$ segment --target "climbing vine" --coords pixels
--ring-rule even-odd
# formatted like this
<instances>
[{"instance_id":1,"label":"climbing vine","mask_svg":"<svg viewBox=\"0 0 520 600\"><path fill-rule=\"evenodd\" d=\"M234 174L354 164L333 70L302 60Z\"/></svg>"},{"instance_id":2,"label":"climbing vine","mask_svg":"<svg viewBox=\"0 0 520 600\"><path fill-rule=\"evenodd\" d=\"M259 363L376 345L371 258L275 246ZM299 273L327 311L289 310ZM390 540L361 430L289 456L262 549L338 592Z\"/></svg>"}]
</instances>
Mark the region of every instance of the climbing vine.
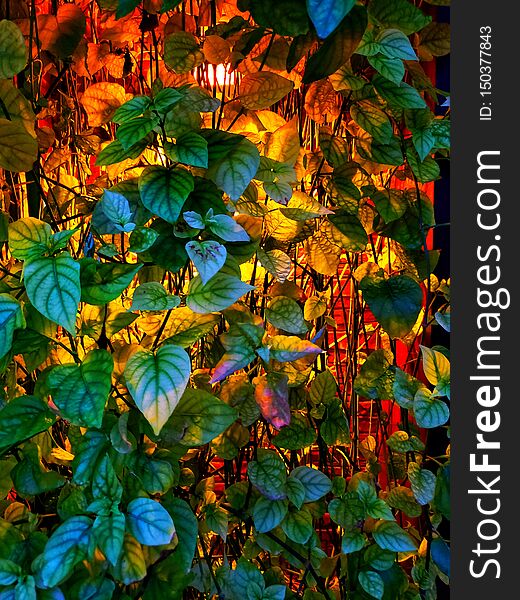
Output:
<instances>
[{"instance_id":1,"label":"climbing vine","mask_svg":"<svg viewBox=\"0 0 520 600\"><path fill-rule=\"evenodd\" d=\"M449 279L435 274L443 248L436 247L435 229L434 189L449 158L449 91L436 88L432 65L449 51L449 25L438 20L438 7L448 1L370 0L74 0L4 0L0 5L0 380L0 600L227 598L231 600L333 599L430 600L449 584ZM435 205L449 201L436 194Z\"/></svg>"}]
</instances>

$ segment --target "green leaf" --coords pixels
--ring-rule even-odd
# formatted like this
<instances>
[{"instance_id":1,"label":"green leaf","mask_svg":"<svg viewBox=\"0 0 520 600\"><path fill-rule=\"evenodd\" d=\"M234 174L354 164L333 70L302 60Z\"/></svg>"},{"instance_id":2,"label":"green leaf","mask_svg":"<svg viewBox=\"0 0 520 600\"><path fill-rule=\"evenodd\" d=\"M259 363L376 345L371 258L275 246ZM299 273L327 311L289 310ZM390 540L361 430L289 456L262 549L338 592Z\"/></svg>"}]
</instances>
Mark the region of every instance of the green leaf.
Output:
<instances>
[{"instance_id":1,"label":"green leaf","mask_svg":"<svg viewBox=\"0 0 520 600\"><path fill-rule=\"evenodd\" d=\"M2 293L0 296L0 358L2 358L8 353L11 348L15 329L25 328L25 320L20 303L13 297L9 294Z\"/></svg>"},{"instance_id":2,"label":"green leaf","mask_svg":"<svg viewBox=\"0 0 520 600\"><path fill-rule=\"evenodd\" d=\"M117 505L121 501L122 493L122 487L118 479L108 454L104 454L106 455L97 463L92 482L92 494L95 499L105 501L110 504L112 509L114 504Z\"/></svg>"},{"instance_id":3,"label":"green leaf","mask_svg":"<svg viewBox=\"0 0 520 600\"><path fill-rule=\"evenodd\" d=\"M403 109L419 109L426 108L426 103L417 90L403 81L399 84L394 83L388 79L379 75L375 75L372 81L375 88L380 95L388 102L391 107Z\"/></svg>"},{"instance_id":4,"label":"green leaf","mask_svg":"<svg viewBox=\"0 0 520 600\"><path fill-rule=\"evenodd\" d=\"M384 582L381 576L377 572L373 571L361 571L358 576L359 582L362 588L372 597L382 600L384 593Z\"/></svg>"},{"instance_id":5,"label":"green leaf","mask_svg":"<svg viewBox=\"0 0 520 600\"><path fill-rule=\"evenodd\" d=\"M104 407L110 391L113 366L112 355L105 350L97 349L88 353L81 365L69 364L55 366L48 374L46 382L54 401L63 417L75 424L86 427L100 427L103 419Z\"/></svg>"},{"instance_id":6,"label":"green leaf","mask_svg":"<svg viewBox=\"0 0 520 600\"><path fill-rule=\"evenodd\" d=\"M317 355L322 353L322 349L307 340L303 340L295 336L286 336L278 335L272 337L269 342L270 355L274 359L280 362L291 362L308 356Z\"/></svg>"},{"instance_id":7,"label":"green leaf","mask_svg":"<svg viewBox=\"0 0 520 600\"><path fill-rule=\"evenodd\" d=\"M226 510L214 503L206 505L203 509L203 512L205 524L209 530L217 534L225 541L227 537L229 519Z\"/></svg>"},{"instance_id":8,"label":"green leaf","mask_svg":"<svg viewBox=\"0 0 520 600\"><path fill-rule=\"evenodd\" d=\"M252 110L260 110L268 108L286 96L293 90L294 86L293 82L273 72L257 71L259 72L247 74L242 80L240 86L240 94L239 99L245 109Z\"/></svg>"},{"instance_id":9,"label":"green leaf","mask_svg":"<svg viewBox=\"0 0 520 600\"><path fill-rule=\"evenodd\" d=\"M257 460L249 462L247 470L250 481L265 497L271 500L281 500L287 497L285 486L287 479L285 464L278 454L271 450L259 449L257 456Z\"/></svg>"},{"instance_id":10,"label":"green leaf","mask_svg":"<svg viewBox=\"0 0 520 600\"><path fill-rule=\"evenodd\" d=\"M278 328L289 333L300 334L307 332L308 329L303 316L303 311L297 302L289 297L281 296L276 296L270 301L265 314L267 321Z\"/></svg>"},{"instance_id":11,"label":"green leaf","mask_svg":"<svg viewBox=\"0 0 520 600\"><path fill-rule=\"evenodd\" d=\"M130 245L129 250L136 253L143 252L151 248L159 236L159 234L156 230L146 227L136 227L132 232L129 239Z\"/></svg>"},{"instance_id":12,"label":"green leaf","mask_svg":"<svg viewBox=\"0 0 520 600\"><path fill-rule=\"evenodd\" d=\"M75 516L68 519L55 530L46 545L43 553L43 557L38 575L44 587L49 588L55 587L65 580L71 573L74 567L85 558L89 540L92 520L85 516Z\"/></svg>"},{"instance_id":13,"label":"green leaf","mask_svg":"<svg viewBox=\"0 0 520 600\"><path fill-rule=\"evenodd\" d=\"M121 231L128 231L127 225L133 225L132 220L132 213L129 202L124 195L108 190L104 190L102 200L102 205L103 211L108 219Z\"/></svg>"},{"instance_id":14,"label":"green leaf","mask_svg":"<svg viewBox=\"0 0 520 600\"><path fill-rule=\"evenodd\" d=\"M131 310L152 311L160 311L169 310L177 307L180 303L180 298L169 294L161 283L153 281L141 284L136 289L132 298Z\"/></svg>"},{"instance_id":15,"label":"green leaf","mask_svg":"<svg viewBox=\"0 0 520 600\"><path fill-rule=\"evenodd\" d=\"M410 517L414 518L419 517L422 513L422 507L417 502L411 489L403 486L398 486L391 489L387 496L386 500L389 506L402 511Z\"/></svg>"},{"instance_id":16,"label":"green leaf","mask_svg":"<svg viewBox=\"0 0 520 600\"><path fill-rule=\"evenodd\" d=\"M111 120L117 124L121 124L140 116L151 106L151 99L146 96L135 96L120 106L115 112Z\"/></svg>"},{"instance_id":17,"label":"green leaf","mask_svg":"<svg viewBox=\"0 0 520 600\"><path fill-rule=\"evenodd\" d=\"M96 305L100 306L106 304L119 297L130 284L133 280L138 271L143 267L139 264L135 265L111 262L109 263L102 263L90 258L82 258L80 262L81 301L92 305Z\"/></svg>"},{"instance_id":18,"label":"green leaf","mask_svg":"<svg viewBox=\"0 0 520 600\"><path fill-rule=\"evenodd\" d=\"M10 560L6 559L0 559L0 585L5 586L9 585L17 581L22 572L20 566Z\"/></svg>"},{"instance_id":19,"label":"green leaf","mask_svg":"<svg viewBox=\"0 0 520 600\"><path fill-rule=\"evenodd\" d=\"M197 545L198 521L188 503L181 499L177 498L170 498L165 506L172 517L179 543L176 549L175 553L180 555L180 565L184 572L188 572L191 568L193 559Z\"/></svg>"},{"instance_id":20,"label":"green leaf","mask_svg":"<svg viewBox=\"0 0 520 600\"><path fill-rule=\"evenodd\" d=\"M374 138L378 142L382 144L388 143L392 137L393 129L390 121L386 114L378 108L373 103L366 101L361 101L352 105L350 111L351 117L357 124Z\"/></svg>"},{"instance_id":21,"label":"green leaf","mask_svg":"<svg viewBox=\"0 0 520 600\"><path fill-rule=\"evenodd\" d=\"M316 29L317 34L321 38L327 38L337 27L355 4L355 0L327 0L323 1L317 0L307 0L307 11Z\"/></svg>"},{"instance_id":22,"label":"green leaf","mask_svg":"<svg viewBox=\"0 0 520 600\"><path fill-rule=\"evenodd\" d=\"M198 314L194 312L188 307L179 307L172 311L167 325L166 334L166 342L175 344L179 346L186 347L191 345L208 333L214 330L215 326L220 320L220 315L216 313L204 314Z\"/></svg>"},{"instance_id":23,"label":"green leaf","mask_svg":"<svg viewBox=\"0 0 520 600\"><path fill-rule=\"evenodd\" d=\"M318 470L307 466L296 467L291 473L289 477L299 480L303 485L305 489L305 502L312 502L321 498L331 491L332 487L332 482L325 474Z\"/></svg>"},{"instance_id":24,"label":"green leaf","mask_svg":"<svg viewBox=\"0 0 520 600\"><path fill-rule=\"evenodd\" d=\"M136 498L129 503L127 510L127 523L130 533L141 543L148 546L156 546L168 544L171 540L175 531L173 520L163 506L154 500L147 498Z\"/></svg>"},{"instance_id":25,"label":"green leaf","mask_svg":"<svg viewBox=\"0 0 520 600\"><path fill-rule=\"evenodd\" d=\"M188 388L185 392L164 429L163 435L168 435L171 430L175 439L184 446L196 447L210 442L228 428L237 418L237 410L204 390Z\"/></svg>"},{"instance_id":26,"label":"green leaf","mask_svg":"<svg viewBox=\"0 0 520 600\"><path fill-rule=\"evenodd\" d=\"M406 199L404 198L401 190L389 189L385 189L383 190L378 190L372 195L372 199L375 205L377 210L386 223L389 223L398 219L403 215L407 207Z\"/></svg>"},{"instance_id":27,"label":"green leaf","mask_svg":"<svg viewBox=\"0 0 520 600\"><path fill-rule=\"evenodd\" d=\"M404 453L412 451L420 451L424 450L424 443L420 439L415 436L409 436L407 432L403 431L395 431L387 440L387 445L394 451Z\"/></svg>"},{"instance_id":28,"label":"green leaf","mask_svg":"<svg viewBox=\"0 0 520 600\"><path fill-rule=\"evenodd\" d=\"M150 117L144 116L130 119L119 126L116 132L116 136L125 151L128 151L152 132L159 123L159 119L155 116Z\"/></svg>"},{"instance_id":29,"label":"green leaf","mask_svg":"<svg viewBox=\"0 0 520 600\"><path fill-rule=\"evenodd\" d=\"M173 161L196 167L208 168L208 145L206 140L201 136L194 132L188 132L178 137L175 144L169 143L165 143L164 149L166 153Z\"/></svg>"},{"instance_id":30,"label":"green leaf","mask_svg":"<svg viewBox=\"0 0 520 600\"><path fill-rule=\"evenodd\" d=\"M411 536L407 533L394 521L387 521L381 520L376 523L373 533L374 538L379 547L385 550L389 550L395 552L412 552L417 550L417 545Z\"/></svg>"},{"instance_id":31,"label":"green leaf","mask_svg":"<svg viewBox=\"0 0 520 600\"><path fill-rule=\"evenodd\" d=\"M139 179L139 189L143 205L153 213L170 223L174 223L178 220L183 206L188 196L194 190L194 179L190 172L182 168L176 167L169 169L158 166L153 166L146 169Z\"/></svg>"},{"instance_id":32,"label":"green leaf","mask_svg":"<svg viewBox=\"0 0 520 600\"><path fill-rule=\"evenodd\" d=\"M205 130L203 134L208 143L209 159L209 168L206 176L213 181L216 185L229 195L232 200L237 200L243 193L257 172L260 162L260 156L256 145L241 135L229 133L221 131Z\"/></svg>"},{"instance_id":33,"label":"green leaf","mask_svg":"<svg viewBox=\"0 0 520 600\"><path fill-rule=\"evenodd\" d=\"M363 549L366 544L366 537L361 533L357 531L352 532L346 531L343 536L342 541L341 551L345 554L349 554Z\"/></svg>"},{"instance_id":34,"label":"green leaf","mask_svg":"<svg viewBox=\"0 0 520 600\"><path fill-rule=\"evenodd\" d=\"M296 511L291 511L287 514L282 523L282 529L289 539L298 544L303 544L307 543L314 531L312 515L306 508Z\"/></svg>"},{"instance_id":35,"label":"green leaf","mask_svg":"<svg viewBox=\"0 0 520 600\"><path fill-rule=\"evenodd\" d=\"M345 445L351 442L349 426L347 418L339 399L334 398L327 405L324 418L320 426L320 435L328 446Z\"/></svg>"},{"instance_id":36,"label":"green leaf","mask_svg":"<svg viewBox=\"0 0 520 600\"><path fill-rule=\"evenodd\" d=\"M418 463L414 462L410 462L407 470L413 492L416 499L419 504L424 505L428 504L433 499L435 490L436 478L432 472L426 469L422 469Z\"/></svg>"},{"instance_id":37,"label":"green leaf","mask_svg":"<svg viewBox=\"0 0 520 600\"><path fill-rule=\"evenodd\" d=\"M403 61L401 59L393 58L389 58L381 54L376 54L376 55L368 57L368 61L372 67L384 77L388 79L397 85L399 85L403 79L405 74L405 69Z\"/></svg>"},{"instance_id":38,"label":"green leaf","mask_svg":"<svg viewBox=\"0 0 520 600\"><path fill-rule=\"evenodd\" d=\"M96 166L107 166L119 163L127 159L137 159L144 150L148 144L148 140L146 139L138 142L127 150L123 146L120 140L116 139L108 144L101 150L97 156L95 163Z\"/></svg>"},{"instance_id":39,"label":"green leaf","mask_svg":"<svg viewBox=\"0 0 520 600\"><path fill-rule=\"evenodd\" d=\"M360 283L360 288L363 293L363 297L372 312L380 324L391 337L396 338L403 337L410 332L417 320L421 309L423 296L421 288L414 280L407 276L393 276L387 279L380 276L365 276Z\"/></svg>"},{"instance_id":40,"label":"green leaf","mask_svg":"<svg viewBox=\"0 0 520 600\"><path fill-rule=\"evenodd\" d=\"M262 266L274 277L281 283L285 282L289 274L292 266L292 262L289 256L281 250L276 249L265 251L262 249L257 249L257 256Z\"/></svg>"},{"instance_id":41,"label":"green leaf","mask_svg":"<svg viewBox=\"0 0 520 600\"><path fill-rule=\"evenodd\" d=\"M364 251L368 242L368 237L365 230L357 216L351 214L345 210L338 210L335 215L328 217L334 228L329 229L329 239L333 245L337 246L350 252L357 252Z\"/></svg>"},{"instance_id":42,"label":"green leaf","mask_svg":"<svg viewBox=\"0 0 520 600\"><path fill-rule=\"evenodd\" d=\"M413 404L413 412L418 426L429 429L442 426L449 420L449 409L445 402L432 396L430 391L424 388L417 391Z\"/></svg>"},{"instance_id":43,"label":"green leaf","mask_svg":"<svg viewBox=\"0 0 520 600\"><path fill-rule=\"evenodd\" d=\"M376 39L377 43L379 44L380 52L389 58L408 60L418 60L407 36L398 29L385 29L379 33Z\"/></svg>"},{"instance_id":44,"label":"green leaf","mask_svg":"<svg viewBox=\"0 0 520 600\"><path fill-rule=\"evenodd\" d=\"M424 27L431 21L431 17L424 14L422 11L407 0L371 0L369 7L370 19L381 25L392 28L397 28L407 35L417 32Z\"/></svg>"},{"instance_id":45,"label":"green leaf","mask_svg":"<svg viewBox=\"0 0 520 600\"><path fill-rule=\"evenodd\" d=\"M14 257L23 260L27 260L40 257L45 253L51 240L52 230L49 224L32 217L26 217L9 224L8 230L9 244L10 251Z\"/></svg>"},{"instance_id":46,"label":"green leaf","mask_svg":"<svg viewBox=\"0 0 520 600\"><path fill-rule=\"evenodd\" d=\"M315 443L317 436L315 429L311 426L306 418L298 413L291 414L290 424L281 428L279 433L271 441L276 447L291 450L299 450L310 446Z\"/></svg>"},{"instance_id":47,"label":"green leaf","mask_svg":"<svg viewBox=\"0 0 520 600\"><path fill-rule=\"evenodd\" d=\"M122 552L125 528L125 517L121 512L104 516L97 516L94 522L92 530L93 535L98 547L110 563L115 566Z\"/></svg>"},{"instance_id":48,"label":"green leaf","mask_svg":"<svg viewBox=\"0 0 520 600\"><path fill-rule=\"evenodd\" d=\"M47 405L43 403L40 399L33 396L20 396L13 399L0 410L0 449L2 452L6 449L39 433L49 428L55 420Z\"/></svg>"},{"instance_id":49,"label":"green leaf","mask_svg":"<svg viewBox=\"0 0 520 600\"><path fill-rule=\"evenodd\" d=\"M273 30L280 35L296 36L307 33L309 29L308 17L305 5L298 0L251 0L248 4L248 9L256 23L261 26Z\"/></svg>"},{"instance_id":50,"label":"green leaf","mask_svg":"<svg viewBox=\"0 0 520 600\"><path fill-rule=\"evenodd\" d=\"M2 117L0 120L0 168L18 173L31 171L38 156L38 143L35 137L28 132L25 126L22 122L10 120Z\"/></svg>"},{"instance_id":51,"label":"green leaf","mask_svg":"<svg viewBox=\"0 0 520 600\"><path fill-rule=\"evenodd\" d=\"M57 256L37 258L26 263L24 267L24 280L28 297L32 304L40 313L61 326L71 333L75 333L76 314L81 295L80 284L80 265L72 258L68 252L63 252Z\"/></svg>"},{"instance_id":52,"label":"green leaf","mask_svg":"<svg viewBox=\"0 0 520 600\"><path fill-rule=\"evenodd\" d=\"M216 311L221 311L227 308L233 304L243 296L255 288L245 283L235 276L224 273L220 271L209 280L205 285L199 275L190 281L186 302L188 307L195 313L204 314Z\"/></svg>"},{"instance_id":53,"label":"green leaf","mask_svg":"<svg viewBox=\"0 0 520 600\"><path fill-rule=\"evenodd\" d=\"M249 236L242 226L238 223L229 215L218 214L213 216L205 218L205 222L213 233L228 242L246 242L250 241Z\"/></svg>"},{"instance_id":54,"label":"green leaf","mask_svg":"<svg viewBox=\"0 0 520 600\"><path fill-rule=\"evenodd\" d=\"M27 62L27 50L23 34L16 24L8 20L4 19L0 21L0 79L9 79L20 72L25 66Z\"/></svg>"},{"instance_id":55,"label":"green leaf","mask_svg":"<svg viewBox=\"0 0 520 600\"><path fill-rule=\"evenodd\" d=\"M154 432L158 435L180 400L189 380L191 369L191 363L189 355L182 348L172 345L165 345L155 353L145 350L139 350L130 357L126 365L124 374L126 383L132 397L143 414L151 425Z\"/></svg>"},{"instance_id":56,"label":"green leaf","mask_svg":"<svg viewBox=\"0 0 520 600\"><path fill-rule=\"evenodd\" d=\"M393 356L390 351L384 349L380 349L371 353L363 364L359 373L355 380L355 391L359 394L368 398L375 399L391 399L393 396L393 387L394 377L392 368Z\"/></svg>"},{"instance_id":57,"label":"green leaf","mask_svg":"<svg viewBox=\"0 0 520 600\"><path fill-rule=\"evenodd\" d=\"M440 167L436 160L431 156L426 156L424 160L421 160L417 151L414 146L408 146L406 150L406 157L409 165L419 182L424 183L436 180L440 174Z\"/></svg>"},{"instance_id":58,"label":"green leaf","mask_svg":"<svg viewBox=\"0 0 520 600\"><path fill-rule=\"evenodd\" d=\"M282 521L287 513L288 508L288 504L286 500L272 500L263 496L260 496L253 507L252 514L255 527L258 532L263 533L270 531L278 526Z\"/></svg>"},{"instance_id":59,"label":"green leaf","mask_svg":"<svg viewBox=\"0 0 520 600\"><path fill-rule=\"evenodd\" d=\"M165 64L178 74L188 73L204 61L204 56L194 35L185 31L179 31L165 36L164 47L164 60Z\"/></svg>"},{"instance_id":60,"label":"green leaf","mask_svg":"<svg viewBox=\"0 0 520 600\"><path fill-rule=\"evenodd\" d=\"M186 243L186 251L189 257L192 261L201 279L203 285L206 285L211 278L224 266L227 256L227 252L225 246L215 241L208 241L198 242L194 240Z\"/></svg>"},{"instance_id":61,"label":"green leaf","mask_svg":"<svg viewBox=\"0 0 520 600\"><path fill-rule=\"evenodd\" d=\"M330 34L318 51L311 55L307 62L303 79L303 83L309 83L322 79L335 72L346 63L355 51L361 40L367 26L367 12L364 6L356 5L350 11L331 36Z\"/></svg>"}]
</instances>

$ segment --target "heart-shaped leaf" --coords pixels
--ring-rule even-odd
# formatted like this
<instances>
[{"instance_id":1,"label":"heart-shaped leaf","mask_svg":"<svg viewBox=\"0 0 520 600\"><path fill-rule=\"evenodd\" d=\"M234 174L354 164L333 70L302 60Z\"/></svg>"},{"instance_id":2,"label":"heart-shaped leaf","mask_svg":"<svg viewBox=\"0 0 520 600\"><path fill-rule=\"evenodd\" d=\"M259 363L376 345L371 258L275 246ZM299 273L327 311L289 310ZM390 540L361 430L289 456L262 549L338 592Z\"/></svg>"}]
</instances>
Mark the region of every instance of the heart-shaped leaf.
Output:
<instances>
[{"instance_id":1,"label":"heart-shaped leaf","mask_svg":"<svg viewBox=\"0 0 520 600\"><path fill-rule=\"evenodd\" d=\"M189 356L184 349L173 345L167 345L162 347L155 353L145 350L139 350L131 356L127 363L124 374L127 386L135 402L150 424L154 432L158 435L180 400L189 380L191 369L191 362Z\"/></svg>"},{"instance_id":2,"label":"heart-shaped leaf","mask_svg":"<svg viewBox=\"0 0 520 600\"><path fill-rule=\"evenodd\" d=\"M174 223L178 220L183 206L188 196L194 190L194 179L190 172L182 168L175 168L169 169L158 166L154 166L148 168L141 176L139 180L139 189L144 206L153 213L170 223Z\"/></svg>"},{"instance_id":3,"label":"heart-shaped leaf","mask_svg":"<svg viewBox=\"0 0 520 600\"><path fill-rule=\"evenodd\" d=\"M69 420L74 424L86 427L100 427L102 422L104 409L111 386L111 378L113 367L112 355L105 350L97 349L88 353L81 365L69 364L55 366L48 374L46 383L63 417Z\"/></svg>"},{"instance_id":4,"label":"heart-shaped leaf","mask_svg":"<svg viewBox=\"0 0 520 600\"><path fill-rule=\"evenodd\" d=\"M24 280L28 297L35 308L50 320L62 326L71 333L75 333L76 314L81 295L80 282L80 265L72 258L68 252L64 252L54 257L41 257L26 263L24 267Z\"/></svg>"},{"instance_id":5,"label":"heart-shaped leaf","mask_svg":"<svg viewBox=\"0 0 520 600\"><path fill-rule=\"evenodd\" d=\"M215 241L208 241L198 242L193 240L186 244L186 250L188 255L192 261L199 274L204 286L224 265L227 257L226 247Z\"/></svg>"}]
</instances>

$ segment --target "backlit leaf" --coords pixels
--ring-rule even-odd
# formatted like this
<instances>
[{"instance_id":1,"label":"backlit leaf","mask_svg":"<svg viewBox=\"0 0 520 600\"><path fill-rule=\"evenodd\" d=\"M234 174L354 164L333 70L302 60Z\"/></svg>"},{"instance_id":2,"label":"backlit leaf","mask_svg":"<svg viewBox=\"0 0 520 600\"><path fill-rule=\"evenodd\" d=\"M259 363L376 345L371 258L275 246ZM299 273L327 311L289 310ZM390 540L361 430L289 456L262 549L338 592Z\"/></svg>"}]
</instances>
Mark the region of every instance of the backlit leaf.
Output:
<instances>
[{"instance_id":1,"label":"backlit leaf","mask_svg":"<svg viewBox=\"0 0 520 600\"><path fill-rule=\"evenodd\" d=\"M27 51L23 34L15 23L4 18L0 23L0 79L9 79L20 72L25 66L27 62Z\"/></svg>"},{"instance_id":2,"label":"backlit leaf","mask_svg":"<svg viewBox=\"0 0 520 600\"><path fill-rule=\"evenodd\" d=\"M28 297L35 308L49 319L62 326L73 334L75 329L76 314L81 295L80 286L80 265L72 258L68 252L63 252L57 256L37 258L26 263L24 267L24 280Z\"/></svg>"},{"instance_id":3,"label":"backlit leaf","mask_svg":"<svg viewBox=\"0 0 520 600\"><path fill-rule=\"evenodd\" d=\"M262 415L274 428L278 430L282 427L290 424L291 416L288 395L288 379L286 375L272 372L258 377L253 382L255 389L255 399L260 409Z\"/></svg>"},{"instance_id":4,"label":"backlit leaf","mask_svg":"<svg viewBox=\"0 0 520 600\"><path fill-rule=\"evenodd\" d=\"M21 122L17 121L12 121L2 117L0 120L0 167L4 169L18 173L31 170L37 158L38 150L38 144L36 138L32 136Z\"/></svg>"},{"instance_id":5,"label":"backlit leaf","mask_svg":"<svg viewBox=\"0 0 520 600\"><path fill-rule=\"evenodd\" d=\"M191 370L191 362L189 356L182 348L172 345L164 345L155 354L146 350L140 350L131 356L126 365L124 374L127 386L138 407L151 425L155 433L159 433L178 403L187 385Z\"/></svg>"},{"instance_id":6,"label":"backlit leaf","mask_svg":"<svg viewBox=\"0 0 520 600\"><path fill-rule=\"evenodd\" d=\"M100 349L89 352L79 367L75 364L56 365L50 372L47 378L47 384L55 402L64 418L68 419L74 424L86 427L100 427L103 417L104 407L110 391L113 366L112 354Z\"/></svg>"},{"instance_id":7,"label":"backlit leaf","mask_svg":"<svg viewBox=\"0 0 520 600\"><path fill-rule=\"evenodd\" d=\"M187 298L187 306L194 312L201 314L224 310L233 304L244 295L255 288L243 282L237 277L222 272L218 272L204 285L200 277L196 277L190 281Z\"/></svg>"},{"instance_id":8,"label":"backlit leaf","mask_svg":"<svg viewBox=\"0 0 520 600\"><path fill-rule=\"evenodd\" d=\"M275 73L259 71L248 75L242 80L240 88L241 93L239 97L241 102L244 107L250 110L258 110L267 108L280 100L293 90L294 83Z\"/></svg>"},{"instance_id":9,"label":"backlit leaf","mask_svg":"<svg viewBox=\"0 0 520 600\"><path fill-rule=\"evenodd\" d=\"M171 541L175 530L172 518L161 504L151 499L142 497L132 500L129 504L127 510L127 519L128 527L133 536L141 543L148 546L157 546L167 544Z\"/></svg>"},{"instance_id":10,"label":"backlit leaf","mask_svg":"<svg viewBox=\"0 0 520 600\"><path fill-rule=\"evenodd\" d=\"M180 299L176 296L169 295L161 283L157 282L148 282L142 284L136 288L132 300L131 310L152 311L160 311L169 310L175 308L179 305Z\"/></svg>"},{"instance_id":11,"label":"backlit leaf","mask_svg":"<svg viewBox=\"0 0 520 600\"><path fill-rule=\"evenodd\" d=\"M139 189L144 206L153 213L170 223L174 223L178 220L183 206L188 196L194 190L194 182L193 177L189 171L177 167L170 169L158 166L154 166L148 168L141 176L139 180Z\"/></svg>"},{"instance_id":12,"label":"backlit leaf","mask_svg":"<svg viewBox=\"0 0 520 600\"><path fill-rule=\"evenodd\" d=\"M126 101L126 94L124 88L117 83L103 82L90 85L83 94L80 100L87 114L90 126L95 127L106 123L111 119L115 112Z\"/></svg>"},{"instance_id":13,"label":"backlit leaf","mask_svg":"<svg viewBox=\"0 0 520 600\"><path fill-rule=\"evenodd\" d=\"M185 31L179 31L166 36L164 44L164 62L175 72L179 74L187 73L204 61L204 54L199 48L198 42L194 35Z\"/></svg>"}]
</instances>

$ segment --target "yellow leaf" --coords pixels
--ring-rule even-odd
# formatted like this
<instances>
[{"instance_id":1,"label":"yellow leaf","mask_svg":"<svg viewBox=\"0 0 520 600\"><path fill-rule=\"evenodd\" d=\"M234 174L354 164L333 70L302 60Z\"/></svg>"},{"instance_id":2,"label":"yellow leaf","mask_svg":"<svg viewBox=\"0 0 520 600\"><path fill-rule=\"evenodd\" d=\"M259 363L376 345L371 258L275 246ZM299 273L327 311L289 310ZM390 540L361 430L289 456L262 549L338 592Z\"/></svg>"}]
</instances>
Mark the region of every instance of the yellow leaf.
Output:
<instances>
[{"instance_id":1,"label":"yellow leaf","mask_svg":"<svg viewBox=\"0 0 520 600\"><path fill-rule=\"evenodd\" d=\"M265 149L265 156L274 160L294 166L298 158L300 151L300 143L298 131L298 117L295 117L274 131L267 139Z\"/></svg>"},{"instance_id":2,"label":"yellow leaf","mask_svg":"<svg viewBox=\"0 0 520 600\"><path fill-rule=\"evenodd\" d=\"M241 83L241 89L240 100L245 108L252 110L264 109L269 107L283 98L292 91L294 87L294 83L274 73L264 72L258 72L245 76Z\"/></svg>"},{"instance_id":3,"label":"yellow leaf","mask_svg":"<svg viewBox=\"0 0 520 600\"><path fill-rule=\"evenodd\" d=\"M210 35L205 38L203 49L205 58L209 63L217 65L224 63L228 60L231 52L231 48L228 41L216 35Z\"/></svg>"},{"instance_id":4,"label":"yellow leaf","mask_svg":"<svg viewBox=\"0 0 520 600\"><path fill-rule=\"evenodd\" d=\"M106 123L110 120L114 113L126 100L126 94L124 88L119 84L107 82L103 82L94 84L87 88L80 100L87 114L90 126L96 127Z\"/></svg>"},{"instance_id":5,"label":"yellow leaf","mask_svg":"<svg viewBox=\"0 0 520 600\"><path fill-rule=\"evenodd\" d=\"M31 170L37 157L38 145L36 138L31 136L21 122L11 121L5 118L0 118L0 167L7 170L15 172L23 172Z\"/></svg>"},{"instance_id":6,"label":"yellow leaf","mask_svg":"<svg viewBox=\"0 0 520 600\"><path fill-rule=\"evenodd\" d=\"M341 102L340 95L336 93L332 85L328 79L324 79L311 84L306 94L304 108L311 119L318 123L324 123L327 115L334 119L339 115Z\"/></svg>"},{"instance_id":7,"label":"yellow leaf","mask_svg":"<svg viewBox=\"0 0 520 600\"><path fill-rule=\"evenodd\" d=\"M308 265L318 272L324 275L332 275L336 274L341 255L341 250L338 246L331 244L328 238L319 230L311 237L305 241L304 251L308 259Z\"/></svg>"}]
</instances>

